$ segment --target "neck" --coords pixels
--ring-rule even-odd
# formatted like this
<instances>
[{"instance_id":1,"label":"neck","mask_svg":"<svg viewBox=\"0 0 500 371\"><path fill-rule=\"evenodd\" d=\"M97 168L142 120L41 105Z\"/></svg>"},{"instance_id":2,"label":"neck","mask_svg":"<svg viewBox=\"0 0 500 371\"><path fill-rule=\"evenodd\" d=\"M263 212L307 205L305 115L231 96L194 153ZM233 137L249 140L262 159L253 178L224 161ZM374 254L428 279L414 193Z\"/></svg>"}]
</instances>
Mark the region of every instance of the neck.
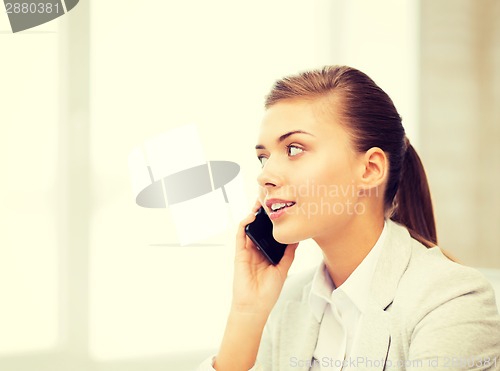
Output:
<instances>
[{"instance_id":1,"label":"neck","mask_svg":"<svg viewBox=\"0 0 500 371\"><path fill-rule=\"evenodd\" d=\"M381 234L384 224L383 214L380 218L356 218L351 220L340 228L333 231L328 235L314 238L315 242L319 245L323 252L325 264L336 288L342 285L368 254L374 246Z\"/></svg>"}]
</instances>

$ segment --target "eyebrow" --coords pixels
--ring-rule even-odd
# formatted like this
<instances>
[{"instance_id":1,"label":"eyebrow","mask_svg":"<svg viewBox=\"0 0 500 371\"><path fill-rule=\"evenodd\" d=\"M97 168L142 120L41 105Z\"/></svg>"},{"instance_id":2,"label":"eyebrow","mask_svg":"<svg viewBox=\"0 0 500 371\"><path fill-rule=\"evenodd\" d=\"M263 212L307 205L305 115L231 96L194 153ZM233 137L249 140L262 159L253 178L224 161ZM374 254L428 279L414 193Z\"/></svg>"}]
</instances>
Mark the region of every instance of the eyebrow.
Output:
<instances>
[{"instance_id":1,"label":"eyebrow","mask_svg":"<svg viewBox=\"0 0 500 371\"><path fill-rule=\"evenodd\" d=\"M283 141L290 136L294 134L305 134L309 135L314 136L313 134L300 130L295 130L286 133L280 136L277 141L277 144L281 143ZM260 144L255 145L255 149L265 149L265 146Z\"/></svg>"}]
</instances>

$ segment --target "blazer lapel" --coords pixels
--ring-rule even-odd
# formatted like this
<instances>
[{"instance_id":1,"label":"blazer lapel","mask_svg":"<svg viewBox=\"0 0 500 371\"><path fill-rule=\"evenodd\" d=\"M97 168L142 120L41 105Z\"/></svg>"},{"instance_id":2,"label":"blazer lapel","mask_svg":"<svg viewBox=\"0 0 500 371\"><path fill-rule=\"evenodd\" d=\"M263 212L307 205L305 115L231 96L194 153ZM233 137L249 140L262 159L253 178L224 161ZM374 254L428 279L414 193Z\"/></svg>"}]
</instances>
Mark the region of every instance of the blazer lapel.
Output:
<instances>
[{"instance_id":1,"label":"blazer lapel","mask_svg":"<svg viewBox=\"0 0 500 371\"><path fill-rule=\"evenodd\" d=\"M390 345L389 314L380 308L374 305L370 305L369 307L363 314L360 321L355 343L353 345L349 358L346 360L347 368L351 368L377 370L383 370L386 363Z\"/></svg>"},{"instance_id":2,"label":"blazer lapel","mask_svg":"<svg viewBox=\"0 0 500 371\"><path fill-rule=\"evenodd\" d=\"M391 339L390 330L390 314L387 310L394 298L401 278L409 263L411 255L411 237L405 228L389 219L387 221L388 233L373 275L370 298L360 320L357 335L351 351L350 361L355 362L356 368L375 370L383 370L385 366L389 352Z\"/></svg>"},{"instance_id":3,"label":"blazer lapel","mask_svg":"<svg viewBox=\"0 0 500 371\"><path fill-rule=\"evenodd\" d=\"M279 370L299 370L308 371L310 367L318 336L320 324L316 319L310 310L308 300L303 300L299 302L295 301L288 302L281 318L285 320L281 324L280 343ZM310 283L304 290L304 296L307 297L306 293L310 290Z\"/></svg>"},{"instance_id":4,"label":"blazer lapel","mask_svg":"<svg viewBox=\"0 0 500 371\"><path fill-rule=\"evenodd\" d=\"M371 287L371 291L372 297L381 309L385 310L392 302L395 296L400 280L408 266L411 256L411 237L406 228L389 219L387 221L388 232L386 239L374 272Z\"/></svg>"}]
</instances>

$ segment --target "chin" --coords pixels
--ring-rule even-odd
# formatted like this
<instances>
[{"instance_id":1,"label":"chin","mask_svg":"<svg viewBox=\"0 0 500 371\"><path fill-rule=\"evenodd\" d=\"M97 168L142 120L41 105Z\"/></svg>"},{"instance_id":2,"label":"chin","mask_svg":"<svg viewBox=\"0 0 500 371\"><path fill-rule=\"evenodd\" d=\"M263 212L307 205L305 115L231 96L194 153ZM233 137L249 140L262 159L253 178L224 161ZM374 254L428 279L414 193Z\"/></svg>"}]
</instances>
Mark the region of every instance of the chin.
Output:
<instances>
[{"instance_id":1,"label":"chin","mask_svg":"<svg viewBox=\"0 0 500 371\"><path fill-rule=\"evenodd\" d=\"M303 220L298 219L291 214L287 219L273 223L273 236L275 240L281 243L286 244L291 244L299 242L304 240L310 237L303 232L307 233L304 222Z\"/></svg>"},{"instance_id":2,"label":"chin","mask_svg":"<svg viewBox=\"0 0 500 371\"><path fill-rule=\"evenodd\" d=\"M276 241L283 244L293 244L305 239L306 238L301 238L295 234L293 233L284 233L274 232L273 230L273 236Z\"/></svg>"}]
</instances>

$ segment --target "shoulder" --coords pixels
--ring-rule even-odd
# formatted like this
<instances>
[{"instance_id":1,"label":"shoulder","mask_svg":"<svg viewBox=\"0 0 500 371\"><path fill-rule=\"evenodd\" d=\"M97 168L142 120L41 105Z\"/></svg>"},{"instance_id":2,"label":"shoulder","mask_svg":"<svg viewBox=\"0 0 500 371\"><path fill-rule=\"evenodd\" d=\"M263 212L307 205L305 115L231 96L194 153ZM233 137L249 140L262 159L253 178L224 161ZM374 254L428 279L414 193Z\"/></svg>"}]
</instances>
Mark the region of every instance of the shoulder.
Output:
<instances>
[{"instance_id":1,"label":"shoulder","mask_svg":"<svg viewBox=\"0 0 500 371\"><path fill-rule=\"evenodd\" d=\"M448 259L441 251L439 247L429 248L422 245L416 240L412 240L411 247L411 256L408 266L399 283L397 292L394 298L392 311L399 312L399 317L404 318L405 328L414 336L418 333L440 330L434 334L442 333L439 337L445 337L448 332L448 341L454 344L453 336L460 336L465 340L477 336L481 337L486 341L491 334L496 334L500 340L500 318L496 304L494 291L489 281L476 269L459 264Z\"/></svg>"},{"instance_id":2,"label":"shoulder","mask_svg":"<svg viewBox=\"0 0 500 371\"><path fill-rule=\"evenodd\" d=\"M394 296L394 302L407 303L411 306L418 302L421 309L425 303L429 304L443 302L467 293L480 296L484 294L494 300L494 295L492 286L482 273L475 269L452 261L445 256L439 247L428 248L410 236L407 229L403 226L391 221L390 226L392 237L388 251L383 259L385 263L380 265L382 270L392 270L392 275L380 271L383 280L377 281L379 285L392 285L384 281L388 279L397 281Z\"/></svg>"},{"instance_id":3,"label":"shoulder","mask_svg":"<svg viewBox=\"0 0 500 371\"><path fill-rule=\"evenodd\" d=\"M411 257L406 270L401 279L399 286L399 290L400 294L412 297L420 303L435 303L446 301L465 294L473 295L477 297L485 295L494 301L493 288L487 279L476 269L451 261L444 255L439 247L428 248L424 246L417 241L412 239L411 246Z\"/></svg>"},{"instance_id":4,"label":"shoulder","mask_svg":"<svg viewBox=\"0 0 500 371\"><path fill-rule=\"evenodd\" d=\"M400 344L407 344L407 359L424 359L430 357L452 357L462 355L473 355L494 358L499 356L500 342L500 319L492 286L482 273L475 269L449 260L441 251L439 247L427 248L412 238L408 245L410 257L397 285L392 303L387 309L391 314L394 335L401 340Z\"/></svg>"}]
</instances>

